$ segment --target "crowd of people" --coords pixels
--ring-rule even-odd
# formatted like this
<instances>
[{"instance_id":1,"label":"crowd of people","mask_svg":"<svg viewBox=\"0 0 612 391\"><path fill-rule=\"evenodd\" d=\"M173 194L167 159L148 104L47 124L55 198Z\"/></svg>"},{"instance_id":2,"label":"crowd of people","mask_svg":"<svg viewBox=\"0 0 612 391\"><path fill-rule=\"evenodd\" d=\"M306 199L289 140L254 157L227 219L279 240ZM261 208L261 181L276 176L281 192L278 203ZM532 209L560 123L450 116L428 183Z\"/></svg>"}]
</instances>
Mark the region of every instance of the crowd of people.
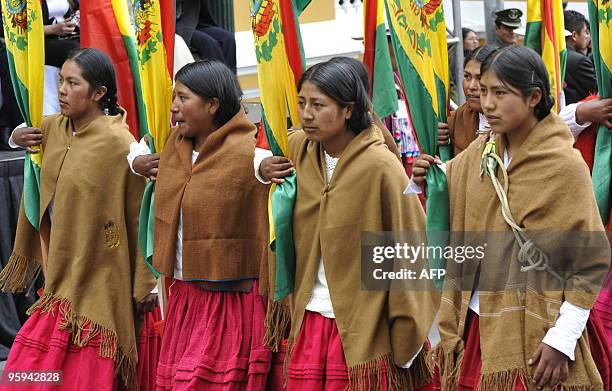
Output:
<instances>
[{"instance_id":1,"label":"crowd of people","mask_svg":"<svg viewBox=\"0 0 612 391\"><path fill-rule=\"evenodd\" d=\"M45 117L40 128L12 127L8 144L35 154L44 149L40 180L40 230L36 232L21 209L13 253L0 275L0 288L22 292L41 272L46 282L13 344L0 383L0 390L47 390L41 381L19 386L8 374L61 371L61 390L485 390L612 390L612 325L604 320L612 305L600 295L610 267L610 247L593 193L588 162L573 148L577 138L593 124L612 125L612 99L586 99L597 87L566 88L569 105L556 114L547 71L541 58L534 50L516 44L515 30L520 24L520 10L499 10L496 43L480 46L474 31L464 31L465 60L461 84L466 100L438 130L438 145L451 144L455 157L445 163L430 155L413 156L409 176L399 134L413 131L408 108L383 120L374 113L368 90L370 80L362 62L340 56L308 67L297 84L299 126L288 129L288 156L276 156L256 142L258 129L246 116L235 68L235 47L185 2L177 2L178 20L197 19L186 40L202 59L182 66L175 76L172 107L173 127L163 152L152 154L146 140L135 140L128 130L125 111L118 105L115 72L108 56L95 48L71 49L60 63L57 93L59 112ZM363 232L426 233L426 214L421 199L428 172L436 163L447 176L450 213L451 245L463 246L474 241L467 233L504 233L503 241L487 249L481 262L463 263L448 258L441 292L430 280L416 287L390 280L379 289L364 289ZM295 247L294 287L289 297L275 302L274 291L278 265L269 244L269 191L295 173L298 179L292 218L284 223L292 228ZM162 291L143 259L138 242L140 204L146 181L155 181L153 266L161 275ZM567 42L579 56L588 44L588 22L566 10ZM577 253L557 251L547 257L534 234L543 232L554 248L571 234L580 236ZM50 25L55 36L75 33L75 16ZM160 301L165 318L154 339L141 339L152 318L159 321ZM214 41L218 43L217 58L206 47ZM575 62L580 70L589 64L581 57ZM397 99L405 103L399 83Z\"/></svg>"}]
</instances>

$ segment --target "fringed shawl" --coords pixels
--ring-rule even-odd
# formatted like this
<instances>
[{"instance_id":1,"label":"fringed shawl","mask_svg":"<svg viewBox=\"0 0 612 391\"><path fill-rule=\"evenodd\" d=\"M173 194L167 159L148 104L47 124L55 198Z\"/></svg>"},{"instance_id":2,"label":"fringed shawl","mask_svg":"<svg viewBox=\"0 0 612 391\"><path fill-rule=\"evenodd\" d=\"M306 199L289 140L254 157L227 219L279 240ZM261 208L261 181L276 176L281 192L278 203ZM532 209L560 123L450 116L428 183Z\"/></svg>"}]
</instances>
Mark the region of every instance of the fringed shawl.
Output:
<instances>
[{"instance_id":1,"label":"fringed shawl","mask_svg":"<svg viewBox=\"0 0 612 391\"><path fill-rule=\"evenodd\" d=\"M363 290L362 285L361 236L363 232L400 231L425 231L425 217L417 196L402 195L408 179L397 157L388 150L378 129L374 126L358 134L346 148L340 157L330 182L326 181L324 152L321 143L308 141L303 131L296 131L289 136L291 159L295 162L298 178L298 193L293 222L297 261L288 357L300 331L305 308L310 298L321 257L324 264L336 321L349 371L349 390L360 390L380 385L384 376L390 389L409 390L428 381L430 377L423 349L409 370L400 368L423 347L439 303L439 296L431 284L431 290ZM363 379L368 379L369 384L363 383Z\"/></svg>"},{"instance_id":2,"label":"fringed shawl","mask_svg":"<svg viewBox=\"0 0 612 391\"><path fill-rule=\"evenodd\" d=\"M116 369L126 386L135 390L137 355L134 303L142 300L155 285L154 278L145 265L138 249L137 231L141 197L144 187L144 180L130 172L126 159L130 144L133 140L121 116L101 116L82 128L73 137L71 120L61 115L45 117L42 127L45 153L41 173L40 208L42 212L40 234L30 225L21 207L14 249L8 264L0 274L0 285L4 290L22 291L41 268L45 278L44 295L28 310L30 314L38 308L47 313L59 303L59 315L62 320L61 328L69 332L73 343L78 346L84 346L94 337L101 336L100 356L115 360ZM52 208L52 223L48 218Z\"/></svg>"},{"instance_id":3,"label":"fringed shawl","mask_svg":"<svg viewBox=\"0 0 612 391\"><path fill-rule=\"evenodd\" d=\"M451 213L451 229L457 236L454 240L465 244L469 233L480 233L480 237L500 239L501 233L506 233L505 239L487 247L481 263L448 261L439 324L442 341L434 353L441 370L442 390L455 391L465 346L464 335L468 307L477 276L480 302L480 339L482 367L479 389L484 391L513 390L517 377L522 379L529 390L537 390L532 380L534 367L527 364L546 333L556 322L562 302L566 301L583 308L590 308L608 271L610 252L594 197L588 169L578 152L572 148L573 140L568 128L557 115L552 113L536 125L513 158L507 170L509 185L508 196L509 208L519 226L525 229L539 247L553 251L548 264L560 273L568 271L560 288L548 290L554 280L544 271L521 272L517 258L518 248L508 225L503 219L500 204L489 177L480 178L480 163L486 140L481 138L474 142L460 155L448 163L448 177ZM563 384L565 390L588 391L603 390L602 381L589 351L586 334L577 343L574 362L569 364L570 376ZM578 247L589 247L592 251L583 253L584 257L569 257L559 240L564 232L573 232L565 238L569 240L582 232L589 241L581 242ZM502 156L505 148L502 136L496 136L497 155ZM498 169L498 178L503 179Z\"/></svg>"}]
</instances>

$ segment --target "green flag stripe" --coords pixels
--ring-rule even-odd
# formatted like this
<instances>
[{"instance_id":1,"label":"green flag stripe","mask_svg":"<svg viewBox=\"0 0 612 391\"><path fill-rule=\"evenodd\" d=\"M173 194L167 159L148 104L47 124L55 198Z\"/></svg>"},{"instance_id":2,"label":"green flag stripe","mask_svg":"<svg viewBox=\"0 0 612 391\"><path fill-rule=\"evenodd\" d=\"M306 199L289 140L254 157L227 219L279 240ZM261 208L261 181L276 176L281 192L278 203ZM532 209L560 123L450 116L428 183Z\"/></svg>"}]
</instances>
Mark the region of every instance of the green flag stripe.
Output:
<instances>
[{"instance_id":1,"label":"green flag stripe","mask_svg":"<svg viewBox=\"0 0 612 391\"><path fill-rule=\"evenodd\" d=\"M11 80L18 105L20 111L28 126L32 124L29 112L29 97L27 88L21 81L18 76L15 67L14 58L13 53L6 49L7 54L9 69L11 77Z\"/></svg>"},{"instance_id":2,"label":"green flag stripe","mask_svg":"<svg viewBox=\"0 0 612 391\"><path fill-rule=\"evenodd\" d=\"M133 77L134 83L135 95L137 102L139 129L139 133L141 137L147 135L151 137L149 133L147 121L146 108L142 94L138 93L142 90L142 84L140 76L139 61L138 52L135 41L132 37L122 36ZM153 154L155 151L154 143L151 142L149 146Z\"/></svg>"},{"instance_id":3,"label":"green flag stripe","mask_svg":"<svg viewBox=\"0 0 612 391\"><path fill-rule=\"evenodd\" d=\"M525 46L529 47L539 53L542 53L541 37L542 21L533 22L528 22L526 26L525 39Z\"/></svg>"},{"instance_id":4,"label":"green flag stripe","mask_svg":"<svg viewBox=\"0 0 612 391\"><path fill-rule=\"evenodd\" d=\"M380 118L384 118L394 113L398 110L398 97L396 92L392 66L389 51L385 25L382 24L376 27L375 48L373 78L372 82L373 88L372 95L374 111Z\"/></svg>"}]
</instances>

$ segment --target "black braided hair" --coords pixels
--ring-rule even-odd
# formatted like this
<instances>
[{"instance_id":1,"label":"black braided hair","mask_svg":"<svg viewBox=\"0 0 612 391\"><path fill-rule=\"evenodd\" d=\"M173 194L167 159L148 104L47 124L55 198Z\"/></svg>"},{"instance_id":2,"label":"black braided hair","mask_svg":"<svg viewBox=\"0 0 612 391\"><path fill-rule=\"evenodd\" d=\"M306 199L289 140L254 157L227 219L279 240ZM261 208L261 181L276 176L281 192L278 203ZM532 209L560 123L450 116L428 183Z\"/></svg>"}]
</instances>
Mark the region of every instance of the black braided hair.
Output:
<instances>
[{"instance_id":1,"label":"black braided hair","mask_svg":"<svg viewBox=\"0 0 612 391\"><path fill-rule=\"evenodd\" d=\"M489 71L493 72L501 82L519 90L525 97L530 96L533 90L537 88L541 91L542 97L534 109L534 113L540 121L550 114L551 110L554 105L555 100L551 95L551 91L550 84L547 72L541 56L533 50L524 46L513 45L493 52L484 60L481 66L481 76Z\"/></svg>"}]
</instances>

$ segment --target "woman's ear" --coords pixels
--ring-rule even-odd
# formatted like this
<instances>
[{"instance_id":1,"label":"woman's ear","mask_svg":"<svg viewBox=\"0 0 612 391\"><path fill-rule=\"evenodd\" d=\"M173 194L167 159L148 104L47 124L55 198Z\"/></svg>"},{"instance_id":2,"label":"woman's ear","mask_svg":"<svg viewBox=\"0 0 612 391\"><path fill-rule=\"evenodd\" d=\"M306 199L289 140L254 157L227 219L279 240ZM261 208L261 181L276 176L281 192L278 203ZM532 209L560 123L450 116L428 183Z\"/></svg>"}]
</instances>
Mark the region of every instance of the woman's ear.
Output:
<instances>
[{"instance_id":1,"label":"woman's ear","mask_svg":"<svg viewBox=\"0 0 612 391\"><path fill-rule=\"evenodd\" d=\"M213 98L208 101L209 105L209 113L212 115L216 114L219 109L220 105L220 103L219 99L215 97L216 98Z\"/></svg>"},{"instance_id":2,"label":"woman's ear","mask_svg":"<svg viewBox=\"0 0 612 391\"><path fill-rule=\"evenodd\" d=\"M540 88L534 88L528 98L528 104L530 108L535 108L540 102L544 97Z\"/></svg>"},{"instance_id":3,"label":"woman's ear","mask_svg":"<svg viewBox=\"0 0 612 391\"><path fill-rule=\"evenodd\" d=\"M94 102L99 103L104 96L106 95L108 90L106 86L101 86L94 92L93 97Z\"/></svg>"},{"instance_id":4,"label":"woman's ear","mask_svg":"<svg viewBox=\"0 0 612 391\"><path fill-rule=\"evenodd\" d=\"M349 104L349 105L345 107L344 112L345 110L345 120L349 121L352 116L354 108L354 104Z\"/></svg>"}]
</instances>

